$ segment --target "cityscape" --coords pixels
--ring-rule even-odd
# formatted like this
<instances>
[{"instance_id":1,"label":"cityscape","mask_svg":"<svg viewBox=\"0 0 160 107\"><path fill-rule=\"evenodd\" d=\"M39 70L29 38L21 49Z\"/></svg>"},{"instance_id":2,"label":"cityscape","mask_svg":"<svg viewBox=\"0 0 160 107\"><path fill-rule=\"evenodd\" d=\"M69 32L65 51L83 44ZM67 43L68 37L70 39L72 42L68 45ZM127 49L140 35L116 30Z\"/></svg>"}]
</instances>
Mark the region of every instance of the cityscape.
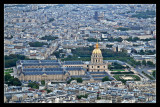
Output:
<instances>
[{"instance_id":1,"label":"cityscape","mask_svg":"<svg viewBox=\"0 0 160 107\"><path fill-rule=\"evenodd\" d=\"M4 4L4 103L156 103L156 4Z\"/></svg>"}]
</instances>

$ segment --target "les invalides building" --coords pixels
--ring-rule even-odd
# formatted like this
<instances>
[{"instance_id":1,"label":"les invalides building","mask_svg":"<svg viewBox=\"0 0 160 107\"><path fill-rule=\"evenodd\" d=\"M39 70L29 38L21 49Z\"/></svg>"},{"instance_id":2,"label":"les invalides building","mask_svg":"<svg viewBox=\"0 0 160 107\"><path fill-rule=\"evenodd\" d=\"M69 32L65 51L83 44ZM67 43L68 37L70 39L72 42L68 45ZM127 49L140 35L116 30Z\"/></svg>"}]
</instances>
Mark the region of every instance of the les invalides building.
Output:
<instances>
[{"instance_id":1,"label":"les invalides building","mask_svg":"<svg viewBox=\"0 0 160 107\"><path fill-rule=\"evenodd\" d=\"M76 78L82 78L84 82L85 81L102 81L102 77L103 79L106 75L107 76L112 80L114 80L114 78L112 77L107 73L108 69L108 63L103 61L103 58L102 53L98 46L98 43L97 43L94 50L93 51L91 56L91 60L90 62L76 61L66 61L62 62L58 60L21 60L17 61L17 68L16 66L17 72L17 77L18 77L20 81L39 81L44 80L54 82L65 82L69 79L73 77Z\"/></svg>"}]
</instances>

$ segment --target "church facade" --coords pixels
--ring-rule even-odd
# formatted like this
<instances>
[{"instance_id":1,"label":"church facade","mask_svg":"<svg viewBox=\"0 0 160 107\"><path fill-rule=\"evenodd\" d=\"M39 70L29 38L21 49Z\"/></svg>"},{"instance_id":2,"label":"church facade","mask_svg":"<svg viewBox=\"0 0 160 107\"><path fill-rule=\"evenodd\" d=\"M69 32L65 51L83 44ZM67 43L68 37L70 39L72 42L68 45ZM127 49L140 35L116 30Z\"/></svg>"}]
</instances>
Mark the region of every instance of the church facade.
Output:
<instances>
[{"instance_id":1,"label":"church facade","mask_svg":"<svg viewBox=\"0 0 160 107\"><path fill-rule=\"evenodd\" d=\"M85 62L81 61L66 61L62 62L58 60L21 60L17 61L16 66L17 64L17 75L20 81L39 81L44 80L58 82L64 82L68 80L69 78L74 77L80 77L84 80L88 81L92 79L93 80L100 80L105 76L107 76L108 66L108 64L107 63L103 61L103 58L102 53L98 46L98 43L97 43L95 48L92 53L90 62L86 64Z\"/></svg>"},{"instance_id":2,"label":"church facade","mask_svg":"<svg viewBox=\"0 0 160 107\"><path fill-rule=\"evenodd\" d=\"M103 63L103 58L101 50L98 48L98 44L97 42L96 47L93 51L92 53L90 65L89 63L88 67L88 71L93 72L102 72L106 71L107 73L108 69L108 64L104 62Z\"/></svg>"}]
</instances>

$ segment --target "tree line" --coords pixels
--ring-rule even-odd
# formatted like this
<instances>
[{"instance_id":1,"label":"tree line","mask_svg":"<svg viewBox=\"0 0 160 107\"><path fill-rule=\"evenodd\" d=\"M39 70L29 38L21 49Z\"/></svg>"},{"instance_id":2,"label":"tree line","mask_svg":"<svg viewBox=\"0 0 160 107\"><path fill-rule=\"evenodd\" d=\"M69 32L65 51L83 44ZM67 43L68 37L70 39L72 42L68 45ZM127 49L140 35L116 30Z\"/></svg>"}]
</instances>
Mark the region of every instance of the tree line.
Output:
<instances>
[{"instance_id":1,"label":"tree line","mask_svg":"<svg viewBox=\"0 0 160 107\"><path fill-rule=\"evenodd\" d=\"M15 54L10 54L9 56L7 55L6 54L4 60L5 58L4 62L5 60L5 68L16 66L16 62L19 60L25 60L29 59L29 58L23 55Z\"/></svg>"},{"instance_id":2,"label":"tree line","mask_svg":"<svg viewBox=\"0 0 160 107\"><path fill-rule=\"evenodd\" d=\"M48 43L40 42L36 41L38 42L29 42L30 47L42 47L43 45L47 45L48 47Z\"/></svg>"}]
</instances>

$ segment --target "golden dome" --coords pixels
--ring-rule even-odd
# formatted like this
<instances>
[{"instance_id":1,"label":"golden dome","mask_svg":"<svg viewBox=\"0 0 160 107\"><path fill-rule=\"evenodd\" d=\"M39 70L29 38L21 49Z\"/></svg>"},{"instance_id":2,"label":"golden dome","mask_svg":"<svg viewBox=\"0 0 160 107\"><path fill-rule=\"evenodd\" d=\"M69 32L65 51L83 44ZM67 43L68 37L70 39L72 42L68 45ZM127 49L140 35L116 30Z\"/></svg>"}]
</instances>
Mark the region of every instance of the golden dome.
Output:
<instances>
[{"instance_id":1,"label":"golden dome","mask_svg":"<svg viewBox=\"0 0 160 107\"><path fill-rule=\"evenodd\" d=\"M101 50L98 48L98 44L97 42L96 47L93 51L92 54L101 54Z\"/></svg>"},{"instance_id":2,"label":"golden dome","mask_svg":"<svg viewBox=\"0 0 160 107\"><path fill-rule=\"evenodd\" d=\"M101 54L101 50L99 49L94 49L92 53L93 54Z\"/></svg>"}]
</instances>

